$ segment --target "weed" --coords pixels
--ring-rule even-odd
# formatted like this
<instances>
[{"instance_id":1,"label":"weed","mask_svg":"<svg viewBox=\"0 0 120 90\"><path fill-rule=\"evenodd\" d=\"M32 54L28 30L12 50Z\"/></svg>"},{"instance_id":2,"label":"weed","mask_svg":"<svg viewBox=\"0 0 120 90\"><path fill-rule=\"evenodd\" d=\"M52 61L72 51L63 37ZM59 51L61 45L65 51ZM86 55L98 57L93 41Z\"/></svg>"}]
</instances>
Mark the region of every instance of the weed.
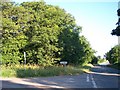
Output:
<instances>
[{"instance_id":1,"label":"weed","mask_svg":"<svg viewBox=\"0 0 120 90\"><path fill-rule=\"evenodd\" d=\"M45 77L52 76L67 75L72 75L79 74L84 72L83 68L86 69L85 67L78 67L68 66L66 67L58 66L44 67L36 65L10 65L8 66L2 65L2 71L1 73L2 77L18 77L22 78L27 77Z\"/></svg>"}]
</instances>

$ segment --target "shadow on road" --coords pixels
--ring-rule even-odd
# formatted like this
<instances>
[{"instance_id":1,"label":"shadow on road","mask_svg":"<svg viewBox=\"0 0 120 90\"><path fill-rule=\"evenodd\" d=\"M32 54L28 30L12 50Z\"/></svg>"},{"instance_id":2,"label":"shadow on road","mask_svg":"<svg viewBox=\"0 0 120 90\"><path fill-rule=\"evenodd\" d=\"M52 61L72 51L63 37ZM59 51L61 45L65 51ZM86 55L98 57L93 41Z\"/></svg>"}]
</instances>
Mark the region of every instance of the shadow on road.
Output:
<instances>
[{"instance_id":1,"label":"shadow on road","mask_svg":"<svg viewBox=\"0 0 120 90\"><path fill-rule=\"evenodd\" d=\"M29 88L31 86L28 85L15 83L10 81L2 81L2 87L7 88L5 89L10 88Z\"/></svg>"},{"instance_id":2,"label":"shadow on road","mask_svg":"<svg viewBox=\"0 0 120 90\"><path fill-rule=\"evenodd\" d=\"M38 88L32 85L33 86L29 85L25 85L24 83L22 84L15 83L10 81L2 81L2 87L5 87L1 89L4 90L54 90L54 88L52 88L42 87L42 86ZM61 88L55 88L55 90L61 90ZM63 90L63 89L62 88L62 90Z\"/></svg>"}]
</instances>

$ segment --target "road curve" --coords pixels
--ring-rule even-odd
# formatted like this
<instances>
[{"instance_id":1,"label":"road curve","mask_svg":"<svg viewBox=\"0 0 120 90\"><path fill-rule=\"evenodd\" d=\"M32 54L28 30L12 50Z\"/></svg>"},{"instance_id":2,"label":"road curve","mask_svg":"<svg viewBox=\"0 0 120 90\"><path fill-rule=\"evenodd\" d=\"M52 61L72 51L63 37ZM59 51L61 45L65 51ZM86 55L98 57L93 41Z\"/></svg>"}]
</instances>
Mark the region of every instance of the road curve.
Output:
<instances>
[{"instance_id":1,"label":"road curve","mask_svg":"<svg viewBox=\"0 0 120 90\"><path fill-rule=\"evenodd\" d=\"M0 87L4 89L5 88L13 88L11 89L20 88L40 88L38 89L42 88L44 89L53 88L64 89L73 88L77 88L75 89L80 88L109 88L120 89L119 84L120 86L120 71L115 69L109 68L105 66L96 66L91 69L92 72L88 73L80 74L81 75L76 75L72 76L74 75L61 76L47 77L31 78L0 78L1 84L1 86Z\"/></svg>"}]
</instances>

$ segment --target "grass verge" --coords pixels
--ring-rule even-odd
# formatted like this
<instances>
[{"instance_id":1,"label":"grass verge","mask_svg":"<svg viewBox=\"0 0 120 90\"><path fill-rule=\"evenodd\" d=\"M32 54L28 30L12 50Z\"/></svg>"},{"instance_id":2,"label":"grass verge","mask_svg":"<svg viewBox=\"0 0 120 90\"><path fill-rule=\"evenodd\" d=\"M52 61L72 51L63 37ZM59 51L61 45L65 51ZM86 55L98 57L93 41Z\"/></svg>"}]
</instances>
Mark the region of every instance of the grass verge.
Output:
<instances>
[{"instance_id":1,"label":"grass verge","mask_svg":"<svg viewBox=\"0 0 120 90\"><path fill-rule=\"evenodd\" d=\"M30 66L26 65L25 66L21 65L11 65L7 66L3 65L0 67L2 67L1 76L4 77L17 77L21 78L30 77L44 77L53 76L68 75L76 75L86 72L88 72L91 66L88 65L80 66L75 67L71 66L64 67L60 66L44 67L36 65L28 65Z\"/></svg>"}]
</instances>

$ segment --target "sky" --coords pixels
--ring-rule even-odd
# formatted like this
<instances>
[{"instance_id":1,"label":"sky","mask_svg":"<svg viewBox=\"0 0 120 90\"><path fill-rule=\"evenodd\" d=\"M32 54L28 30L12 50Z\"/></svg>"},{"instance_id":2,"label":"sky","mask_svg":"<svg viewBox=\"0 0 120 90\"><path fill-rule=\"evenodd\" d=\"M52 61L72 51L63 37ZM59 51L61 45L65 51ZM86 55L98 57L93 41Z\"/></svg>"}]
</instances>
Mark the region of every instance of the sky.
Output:
<instances>
[{"instance_id":1,"label":"sky","mask_svg":"<svg viewBox=\"0 0 120 90\"><path fill-rule=\"evenodd\" d=\"M116 28L117 25L114 25L117 23L118 19L117 13L118 5L118 0L75 0L43 0L48 4L54 5L59 7L65 9L67 13L69 13L73 16L74 16L76 20L76 24L82 27L82 33L80 33L80 35L84 35L87 39L91 45L92 48L96 51L97 51L96 56L101 55L99 56L103 57L105 53L109 51L112 47L118 44L118 38L117 36L113 36L111 35L111 31ZM19 3L29 1L38 1L36 0L11 0Z\"/></svg>"}]
</instances>

